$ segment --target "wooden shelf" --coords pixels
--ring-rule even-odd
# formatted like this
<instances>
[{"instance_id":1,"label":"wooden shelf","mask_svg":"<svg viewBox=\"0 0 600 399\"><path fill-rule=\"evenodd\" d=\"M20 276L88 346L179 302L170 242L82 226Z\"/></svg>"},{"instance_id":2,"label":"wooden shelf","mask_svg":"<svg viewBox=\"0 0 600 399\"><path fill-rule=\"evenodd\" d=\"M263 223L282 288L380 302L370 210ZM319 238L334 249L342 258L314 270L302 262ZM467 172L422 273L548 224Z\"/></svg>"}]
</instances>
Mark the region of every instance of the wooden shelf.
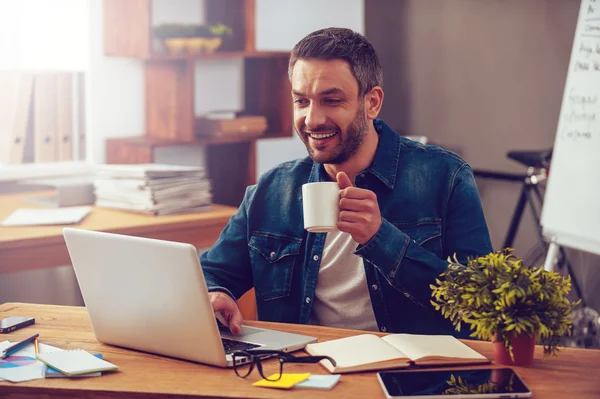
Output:
<instances>
[{"instance_id":1,"label":"wooden shelf","mask_svg":"<svg viewBox=\"0 0 600 399\"><path fill-rule=\"evenodd\" d=\"M145 87L145 132L143 137L116 138L106 140L106 163L153 163L157 148L182 145L189 146L208 146L206 163L209 176L213 183L214 202L238 206L242 200L246 186L256 182L256 140L293 136L293 107L288 72L289 52L273 51L256 51L255 41L256 7L255 0L198 0L204 6L203 17L207 23L222 23L232 28L232 36L225 38L222 45L216 52L209 54L171 54L157 51L157 39L154 35L153 0L102 0L104 20L104 54L113 56L138 59L143 63ZM197 96L210 96L216 93L196 93L197 63L207 60L230 59L241 58L243 71L243 112L248 115L260 115L267 119L268 130L261 136L199 137L194 105Z\"/></svg>"}]
</instances>

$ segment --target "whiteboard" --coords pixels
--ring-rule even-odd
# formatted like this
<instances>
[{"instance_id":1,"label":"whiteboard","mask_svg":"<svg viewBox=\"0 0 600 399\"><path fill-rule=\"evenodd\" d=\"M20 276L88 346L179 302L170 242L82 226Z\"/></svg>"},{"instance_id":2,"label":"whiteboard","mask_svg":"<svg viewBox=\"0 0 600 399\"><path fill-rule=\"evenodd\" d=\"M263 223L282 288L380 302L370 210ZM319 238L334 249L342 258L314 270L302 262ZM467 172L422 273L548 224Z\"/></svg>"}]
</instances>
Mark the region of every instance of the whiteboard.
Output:
<instances>
[{"instance_id":1,"label":"whiteboard","mask_svg":"<svg viewBox=\"0 0 600 399\"><path fill-rule=\"evenodd\" d=\"M579 13L558 124L541 218L543 233L549 240L555 240L557 244L593 253L600 254L600 0L582 0Z\"/></svg>"}]
</instances>

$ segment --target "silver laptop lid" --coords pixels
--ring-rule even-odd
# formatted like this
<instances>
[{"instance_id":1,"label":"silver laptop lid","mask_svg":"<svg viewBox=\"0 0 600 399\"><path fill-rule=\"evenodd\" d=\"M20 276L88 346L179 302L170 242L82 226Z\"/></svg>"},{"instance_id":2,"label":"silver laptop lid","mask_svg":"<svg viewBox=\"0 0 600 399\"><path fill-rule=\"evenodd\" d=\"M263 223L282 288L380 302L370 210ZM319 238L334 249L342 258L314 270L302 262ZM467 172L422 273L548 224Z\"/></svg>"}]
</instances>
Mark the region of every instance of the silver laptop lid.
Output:
<instances>
[{"instance_id":1,"label":"silver laptop lid","mask_svg":"<svg viewBox=\"0 0 600 399\"><path fill-rule=\"evenodd\" d=\"M192 245L165 241L68 228L64 228L63 233L96 338L101 342L223 367L228 365L196 250Z\"/></svg>"}]
</instances>

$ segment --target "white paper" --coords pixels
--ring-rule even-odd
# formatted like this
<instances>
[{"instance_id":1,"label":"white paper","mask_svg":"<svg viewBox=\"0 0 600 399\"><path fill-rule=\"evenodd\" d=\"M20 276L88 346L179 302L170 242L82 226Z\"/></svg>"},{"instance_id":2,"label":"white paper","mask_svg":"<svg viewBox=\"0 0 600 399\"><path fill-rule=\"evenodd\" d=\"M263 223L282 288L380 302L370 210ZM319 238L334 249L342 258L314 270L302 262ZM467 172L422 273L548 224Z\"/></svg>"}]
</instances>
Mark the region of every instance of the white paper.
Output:
<instances>
[{"instance_id":1,"label":"white paper","mask_svg":"<svg viewBox=\"0 0 600 399\"><path fill-rule=\"evenodd\" d=\"M32 380L45 378L45 373L46 367L43 363L38 361L38 362L25 366L16 367L8 368L0 368L0 379L7 380L13 382L20 382Z\"/></svg>"},{"instance_id":2,"label":"white paper","mask_svg":"<svg viewBox=\"0 0 600 399\"><path fill-rule=\"evenodd\" d=\"M53 225L74 224L80 222L91 210L91 206L79 206L75 207L69 207L45 209L24 208L20 208L16 210L3 221L0 226L28 226Z\"/></svg>"},{"instance_id":3,"label":"white paper","mask_svg":"<svg viewBox=\"0 0 600 399\"><path fill-rule=\"evenodd\" d=\"M7 380L13 382L18 382L27 381L35 379L40 379L45 377L46 365L37 359L33 364L7 368L2 366L7 362L3 359L0 359L0 380ZM26 356L35 359L35 352L34 345L30 344L14 353L10 356ZM48 353L62 351L62 349L48 345L39 343L39 349L40 353ZM4 341L0 343L0 351L8 347L15 342Z\"/></svg>"}]
</instances>

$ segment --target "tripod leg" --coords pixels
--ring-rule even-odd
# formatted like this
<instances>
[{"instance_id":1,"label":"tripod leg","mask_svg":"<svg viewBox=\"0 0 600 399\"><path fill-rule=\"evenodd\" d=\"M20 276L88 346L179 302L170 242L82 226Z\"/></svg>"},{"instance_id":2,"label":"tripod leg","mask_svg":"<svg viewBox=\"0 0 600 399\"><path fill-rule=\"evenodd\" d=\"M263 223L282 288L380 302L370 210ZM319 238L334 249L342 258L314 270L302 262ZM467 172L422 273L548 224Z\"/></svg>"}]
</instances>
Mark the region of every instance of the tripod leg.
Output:
<instances>
[{"instance_id":1,"label":"tripod leg","mask_svg":"<svg viewBox=\"0 0 600 399\"><path fill-rule=\"evenodd\" d=\"M503 248L512 248L513 243L517 232L522 214L524 210L527 198L527 193L528 187L524 182L518 202L512 217L508 232L503 245Z\"/></svg>"},{"instance_id":2,"label":"tripod leg","mask_svg":"<svg viewBox=\"0 0 600 399\"><path fill-rule=\"evenodd\" d=\"M560 247L560 256L558 264L558 268L565 266L568 274L571 278L572 286L578 298L581 298L581 303L585 308L585 302L578 282L573 272L572 267L566 255L566 252L563 247ZM528 199L535 222L540 240L545 246L547 250L548 246L545 241L538 211L534 203L534 198L530 191L527 194ZM536 185L531 187L540 205L540 209L543 202L543 197L539 190L539 187Z\"/></svg>"},{"instance_id":3,"label":"tripod leg","mask_svg":"<svg viewBox=\"0 0 600 399\"><path fill-rule=\"evenodd\" d=\"M582 293L581 289L573 272L572 267L566 255L566 253L563 247L561 246L560 251L561 256L559 260L559 265L563 265L566 267L568 275L571 277L572 286L576 293L577 297L581 299L581 306L586 308L586 303Z\"/></svg>"}]
</instances>

